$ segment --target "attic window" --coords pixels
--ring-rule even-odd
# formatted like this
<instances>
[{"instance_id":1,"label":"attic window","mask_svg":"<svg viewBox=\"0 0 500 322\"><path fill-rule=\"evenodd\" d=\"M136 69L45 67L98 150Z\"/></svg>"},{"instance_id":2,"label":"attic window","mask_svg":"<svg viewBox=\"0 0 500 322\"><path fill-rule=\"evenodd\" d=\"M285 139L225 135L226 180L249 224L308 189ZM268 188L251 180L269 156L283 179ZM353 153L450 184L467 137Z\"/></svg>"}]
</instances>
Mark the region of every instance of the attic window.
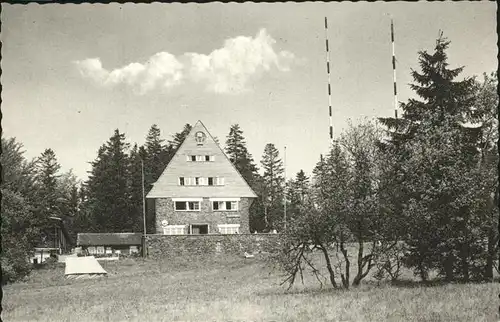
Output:
<instances>
[{"instance_id":1,"label":"attic window","mask_svg":"<svg viewBox=\"0 0 500 322\"><path fill-rule=\"evenodd\" d=\"M200 131L195 133L195 139L198 145L203 145L203 144L205 141L206 137L205 133L204 133Z\"/></svg>"},{"instance_id":2,"label":"attic window","mask_svg":"<svg viewBox=\"0 0 500 322\"><path fill-rule=\"evenodd\" d=\"M196 161L196 156L194 155L191 156L191 161Z\"/></svg>"},{"instance_id":3,"label":"attic window","mask_svg":"<svg viewBox=\"0 0 500 322\"><path fill-rule=\"evenodd\" d=\"M185 184L184 177L180 177L179 180L179 185L184 186Z\"/></svg>"},{"instance_id":4,"label":"attic window","mask_svg":"<svg viewBox=\"0 0 500 322\"><path fill-rule=\"evenodd\" d=\"M208 155L205 156L205 161L210 161L210 156Z\"/></svg>"}]
</instances>

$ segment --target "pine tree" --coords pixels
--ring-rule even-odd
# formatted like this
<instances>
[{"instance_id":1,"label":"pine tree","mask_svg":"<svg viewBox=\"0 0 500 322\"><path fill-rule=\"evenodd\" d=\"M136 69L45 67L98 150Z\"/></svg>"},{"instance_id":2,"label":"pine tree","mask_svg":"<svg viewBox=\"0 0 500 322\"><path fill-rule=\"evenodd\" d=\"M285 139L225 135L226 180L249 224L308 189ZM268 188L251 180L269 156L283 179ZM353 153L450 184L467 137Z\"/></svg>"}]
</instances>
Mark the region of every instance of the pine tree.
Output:
<instances>
[{"instance_id":1,"label":"pine tree","mask_svg":"<svg viewBox=\"0 0 500 322\"><path fill-rule=\"evenodd\" d=\"M404 114L399 118L380 118L381 123L387 126L390 131L392 143L397 144L409 141L421 123L426 119L438 125L446 118L454 117L454 124L458 125L470 118L473 112L473 107L475 99L474 92L471 88L475 86L475 79L470 77L460 81L453 80L463 71L464 67L449 69L446 51L451 43L442 34L436 41L435 51L432 55L425 51L419 51L419 63L422 73L412 70L412 76L415 82L409 86L423 100L409 99L407 103L400 103Z\"/></svg>"},{"instance_id":2,"label":"pine tree","mask_svg":"<svg viewBox=\"0 0 500 322\"><path fill-rule=\"evenodd\" d=\"M295 180L290 180L288 184L287 195L287 203L288 211L287 216L292 220L297 217L300 213L300 206L304 205L306 201L306 197L309 192L309 177L307 177L304 171L300 170L296 175Z\"/></svg>"},{"instance_id":3,"label":"pine tree","mask_svg":"<svg viewBox=\"0 0 500 322\"><path fill-rule=\"evenodd\" d=\"M252 186L258 173L258 169L254 162L252 155L248 151L245 140L243 136L243 132L238 124L235 124L231 126L228 136L226 138L226 142L225 151L231 162L236 168L240 173L248 184Z\"/></svg>"},{"instance_id":4,"label":"pine tree","mask_svg":"<svg viewBox=\"0 0 500 322\"><path fill-rule=\"evenodd\" d=\"M173 140L168 142L171 147L172 147L174 155L178 149L192 129L192 126L189 124L185 124L185 125L182 131L177 133L173 135Z\"/></svg>"},{"instance_id":5,"label":"pine tree","mask_svg":"<svg viewBox=\"0 0 500 322\"><path fill-rule=\"evenodd\" d=\"M284 173L283 161L279 158L279 152L272 143L268 143L265 147L261 162L264 173L262 177L262 185L261 196L264 208L264 217L267 229L277 229L281 222L283 214L282 203L283 199L284 179L283 175Z\"/></svg>"},{"instance_id":6,"label":"pine tree","mask_svg":"<svg viewBox=\"0 0 500 322\"><path fill-rule=\"evenodd\" d=\"M461 81L454 81L464 68L448 69L446 50L451 43L441 36L437 40L434 53L419 52L419 61L421 72L411 71L414 82L411 87L421 99L409 99L407 103L400 104L404 112L400 119L380 119L391 131L391 141L384 147L396 157L392 164L395 180L393 185L392 198L384 197L386 202L392 199L393 205L384 207L401 214L406 225L405 242L411 248L405 263L425 280L430 269L436 269L449 281L458 277L468 280L472 272L482 265L471 255L484 252L474 241L478 237L474 228L479 200L476 191L481 191L475 179L479 176L474 173L478 159L477 143L481 135L481 128L463 126L477 118L478 114L475 108L477 93L477 85L474 78L466 78Z\"/></svg>"},{"instance_id":7,"label":"pine tree","mask_svg":"<svg viewBox=\"0 0 500 322\"><path fill-rule=\"evenodd\" d=\"M98 152L98 157L92 164L92 170L86 185L88 197L88 209L94 225L94 231L107 232L128 232L132 230L134 223L134 214L130 213L131 202L129 186L129 158L126 152L130 145L125 142L125 135L117 130L115 130L114 134L105 145L101 146Z\"/></svg>"},{"instance_id":8,"label":"pine tree","mask_svg":"<svg viewBox=\"0 0 500 322\"><path fill-rule=\"evenodd\" d=\"M53 246L56 238L54 231L54 224L50 219L51 216L60 216L61 196L58 189L58 182L60 166L58 162L55 154L52 149L46 149L36 161L37 183L37 201L38 205L37 214L39 222L39 226L42 232L41 236L42 244L49 246Z\"/></svg>"},{"instance_id":9,"label":"pine tree","mask_svg":"<svg viewBox=\"0 0 500 322\"><path fill-rule=\"evenodd\" d=\"M130 193L130 208L129 212L132 218L132 230L136 232L141 232L144 230L143 226L143 183L142 181L143 161L146 157L147 153L144 147L138 148L136 143L130 151L129 173L130 179L129 185ZM149 226L155 223L148 219L146 222ZM145 181L144 186L147 186ZM146 230L150 232L150 229Z\"/></svg>"}]
</instances>

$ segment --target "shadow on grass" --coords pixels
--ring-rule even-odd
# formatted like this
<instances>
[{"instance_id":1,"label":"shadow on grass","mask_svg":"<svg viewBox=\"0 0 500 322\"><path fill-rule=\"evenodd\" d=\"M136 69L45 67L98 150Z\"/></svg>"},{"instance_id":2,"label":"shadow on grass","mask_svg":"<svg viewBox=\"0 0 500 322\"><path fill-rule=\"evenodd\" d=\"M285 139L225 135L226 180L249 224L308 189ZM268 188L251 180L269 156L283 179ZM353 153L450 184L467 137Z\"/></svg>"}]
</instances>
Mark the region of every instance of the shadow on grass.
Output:
<instances>
[{"instance_id":1,"label":"shadow on grass","mask_svg":"<svg viewBox=\"0 0 500 322\"><path fill-rule=\"evenodd\" d=\"M499 282L500 278L497 277L490 281L467 281L469 282L461 281L457 281L449 282L442 279L436 279L429 281L418 281L406 279L389 282L389 285L399 288L408 288L431 287L438 287L448 285L454 285L477 284L481 284L493 282Z\"/></svg>"},{"instance_id":2,"label":"shadow on grass","mask_svg":"<svg viewBox=\"0 0 500 322\"><path fill-rule=\"evenodd\" d=\"M272 288L255 293L256 295L264 297L272 296L293 295L297 295L320 296L326 294L340 294L344 292L349 292L354 291L358 293L368 292L389 287L410 289L415 288L421 288L442 287L448 285L481 284L493 282L500 282L500 277L496 277L491 281L477 281L464 282L460 281L448 282L443 279L435 279L425 282L407 279L394 281L386 281L382 282L372 281L364 281L358 286L350 286L349 289L340 288L334 288L329 284L323 284L323 286L306 286L299 283L288 289L288 284L282 285L278 283L274 284Z\"/></svg>"}]
</instances>

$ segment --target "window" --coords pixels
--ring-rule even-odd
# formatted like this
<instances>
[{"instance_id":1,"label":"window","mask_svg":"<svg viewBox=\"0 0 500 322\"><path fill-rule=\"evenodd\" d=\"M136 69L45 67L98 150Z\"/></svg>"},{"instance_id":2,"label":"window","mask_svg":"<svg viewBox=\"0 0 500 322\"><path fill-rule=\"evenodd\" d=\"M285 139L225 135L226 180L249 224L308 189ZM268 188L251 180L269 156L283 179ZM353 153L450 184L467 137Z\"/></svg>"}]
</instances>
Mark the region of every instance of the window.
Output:
<instances>
[{"instance_id":1,"label":"window","mask_svg":"<svg viewBox=\"0 0 500 322\"><path fill-rule=\"evenodd\" d=\"M179 211L180 210L187 210L186 202L175 202L175 210Z\"/></svg>"},{"instance_id":2,"label":"window","mask_svg":"<svg viewBox=\"0 0 500 322\"><path fill-rule=\"evenodd\" d=\"M179 185L184 186L185 184L185 182L184 177L180 177L179 180Z\"/></svg>"},{"instance_id":3,"label":"window","mask_svg":"<svg viewBox=\"0 0 500 322\"><path fill-rule=\"evenodd\" d=\"M216 179L216 185L224 185L224 178L218 177Z\"/></svg>"},{"instance_id":4,"label":"window","mask_svg":"<svg viewBox=\"0 0 500 322\"><path fill-rule=\"evenodd\" d=\"M184 225L167 225L167 226L163 228L163 234L166 235L184 235L186 226Z\"/></svg>"},{"instance_id":5,"label":"window","mask_svg":"<svg viewBox=\"0 0 500 322\"><path fill-rule=\"evenodd\" d=\"M194 155L191 156L191 161L197 161L197 157Z\"/></svg>"},{"instance_id":6,"label":"window","mask_svg":"<svg viewBox=\"0 0 500 322\"><path fill-rule=\"evenodd\" d=\"M195 185L200 185L200 179L201 178L197 177L195 179Z\"/></svg>"},{"instance_id":7,"label":"window","mask_svg":"<svg viewBox=\"0 0 500 322\"><path fill-rule=\"evenodd\" d=\"M105 252L105 247L103 246L98 246L96 247L97 251L97 254L104 254Z\"/></svg>"},{"instance_id":8,"label":"window","mask_svg":"<svg viewBox=\"0 0 500 322\"><path fill-rule=\"evenodd\" d=\"M215 178L211 177L208 177L208 184L209 186L213 186L214 184L214 180L213 179Z\"/></svg>"},{"instance_id":9,"label":"window","mask_svg":"<svg viewBox=\"0 0 500 322\"><path fill-rule=\"evenodd\" d=\"M219 225L218 226L219 232L222 234L238 234L239 232L240 224L221 224Z\"/></svg>"},{"instance_id":10,"label":"window","mask_svg":"<svg viewBox=\"0 0 500 322\"><path fill-rule=\"evenodd\" d=\"M194 200L174 200L175 206L175 210L178 211L199 211L200 209L200 201Z\"/></svg>"},{"instance_id":11,"label":"window","mask_svg":"<svg viewBox=\"0 0 500 322\"><path fill-rule=\"evenodd\" d=\"M199 155L197 156L196 157L196 161L201 162L205 161L204 160L203 156Z\"/></svg>"},{"instance_id":12,"label":"window","mask_svg":"<svg viewBox=\"0 0 500 322\"><path fill-rule=\"evenodd\" d=\"M212 206L214 211L237 211L238 209L238 201L212 201Z\"/></svg>"},{"instance_id":13,"label":"window","mask_svg":"<svg viewBox=\"0 0 500 322\"><path fill-rule=\"evenodd\" d=\"M190 234L196 235L203 234L208 234L209 232L209 225L207 224L191 224L190 227L190 231L189 229Z\"/></svg>"},{"instance_id":14,"label":"window","mask_svg":"<svg viewBox=\"0 0 500 322\"><path fill-rule=\"evenodd\" d=\"M205 156L205 161L211 161L210 158L210 156L208 155Z\"/></svg>"}]
</instances>

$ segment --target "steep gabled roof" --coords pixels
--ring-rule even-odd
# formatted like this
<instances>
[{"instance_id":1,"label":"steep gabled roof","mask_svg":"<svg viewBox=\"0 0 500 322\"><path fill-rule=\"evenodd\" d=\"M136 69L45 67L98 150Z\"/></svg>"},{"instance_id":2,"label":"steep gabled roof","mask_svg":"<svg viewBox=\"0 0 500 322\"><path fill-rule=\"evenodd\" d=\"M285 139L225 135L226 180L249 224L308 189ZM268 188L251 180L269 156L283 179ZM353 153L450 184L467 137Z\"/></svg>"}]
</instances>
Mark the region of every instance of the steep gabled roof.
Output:
<instances>
[{"instance_id":1,"label":"steep gabled roof","mask_svg":"<svg viewBox=\"0 0 500 322\"><path fill-rule=\"evenodd\" d=\"M178 150L148 194L147 198L180 197L178 198L193 197L248 197L253 198L258 197L231 162L220 146L216 142L202 122L198 121L193 127ZM224 177L225 186L180 186L178 183L178 177ZM215 157L214 161L206 162L188 162L185 157L191 155L210 155ZM206 135L203 145L198 145L195 139L195 134L201 131Z\"/></svg>"}]
</instances>

